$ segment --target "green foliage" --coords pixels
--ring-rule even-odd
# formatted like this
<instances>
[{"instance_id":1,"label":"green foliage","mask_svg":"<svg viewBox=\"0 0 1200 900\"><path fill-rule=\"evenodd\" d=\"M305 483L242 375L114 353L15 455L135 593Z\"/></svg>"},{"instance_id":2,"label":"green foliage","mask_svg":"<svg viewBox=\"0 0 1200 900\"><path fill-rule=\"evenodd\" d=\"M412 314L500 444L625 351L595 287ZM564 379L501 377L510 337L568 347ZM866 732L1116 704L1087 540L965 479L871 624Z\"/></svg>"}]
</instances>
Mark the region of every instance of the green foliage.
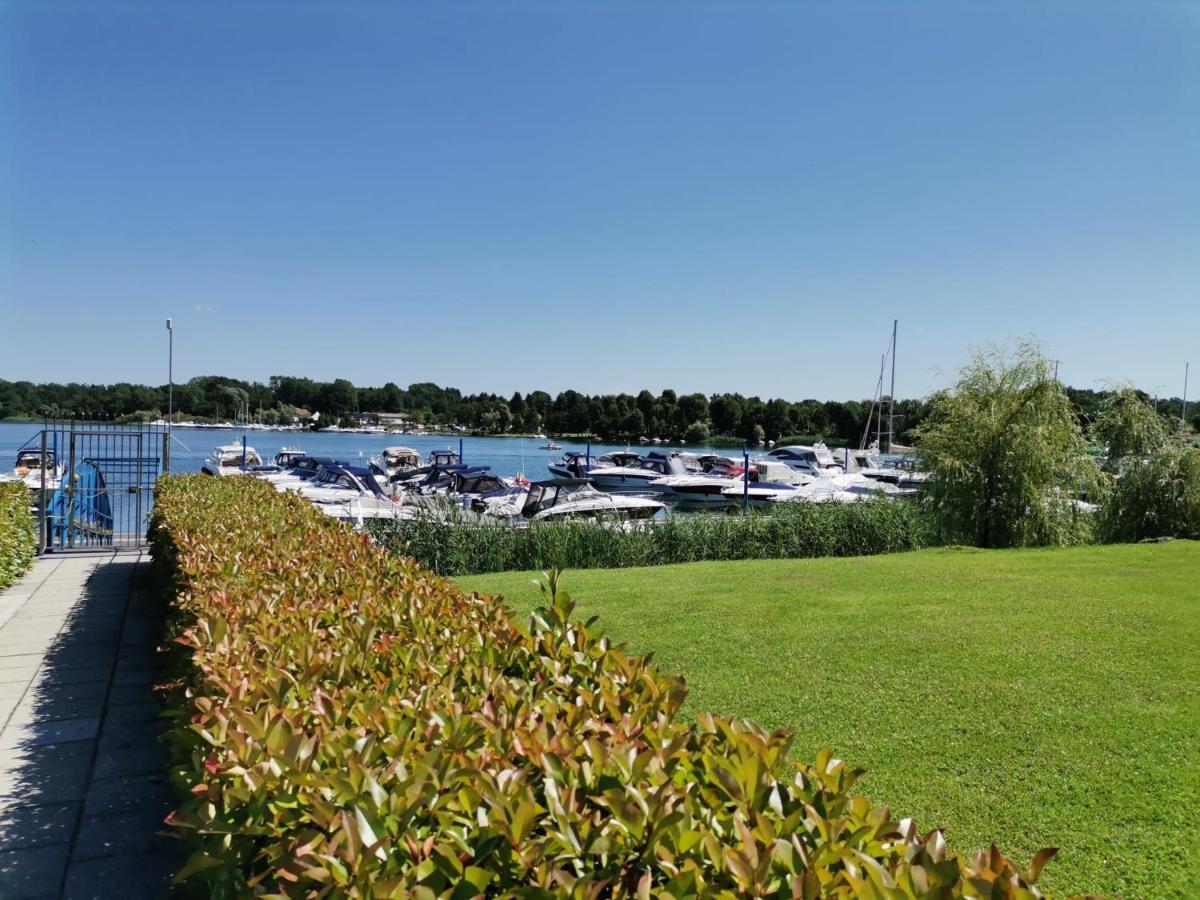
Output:
<instances>
[{"instance_id":1,"label":"green foliage","mask_svg":"<svg viewBox=\"0 0 1200 900\"><path fill-rule=\"evenodd\" d=\"M183 626L176 640L191 653L174 738L177 779L187 798L169 820L192 837L194 852L181 877L202 879L210 895L338 896L743 896L787 893L797 897L1041 897L1033 883L1054 850L1040 851L1026 871L993 850L968 859L951 853L938 830L925 835L852 792L859 772L823 752L781 779L789 735L706 715L690 726L675 719L686 692L682 683L615 649L572 618L574 605L551 574L527 633L516 628L499 599L465 593L411 563L388 555L312 509L311 505L254 480L183 476L161 481L153 520L154 561L174 586Z\"/></svg>"},{"instance_id":2,"label":"green foliage","mask_svg":"<svg viewBox=\"0 0 1200 900\"><path fill-rule=\"evenodd\" d=\"M707 422L700 420L696 420L689 425L684 434L684 441L687 443L702 443L708 440L710 435L710 430Z\"/></svg>"},{"instance_id":3,"label":"green foliage","mask_svg":"<svg viewBox=\"0 0 1200 900\"><path fill-rule=\"evenodd\" d=\"M0 589L14 583L28 568L36 552L36 542L33 517L31 513L31 492L25 484L16 482L1 482L0 487Z\"/></svg>"},{"instance_id":4,"label":"green foliage","mask_svg":"<svg viewBox=\"0 0 1200 900\"><path fill-rule=\"evenodd\" d=\"M1169 430L1164 420L1158 415L1142 393L1129 386L1123 386L1109 392L1101 402L1096 416L1089 430L1091 438L1106 449L1106 470L1118 472L1125 461L1142 458L1164 447L1169 439Z\"/></svg>"},{"instance_id":5,"label":"green foliage","mask_svg":"<svg viewBox=\"0 0 1200 900\"><path fill-rule=\"evenodd\" d=\"M1111 542L1124 542L1158 538L1200 538L1200 449L1172 441L1145 457L1129 460L1123 466L1100 512L1098 527L1100 539Z\"/></svg>"},{"instance_id":6,"label":"green foliage","mask_svg":"<svg viewBox=\"0 0 1200 900\"><path fill-rule=\"evenodd\" d=\"M1012 357L997 349L977 353L961 371L955 387L934 395L930 416L919 432L920 465L931 476L923 491L923 502L933 514L942 538L949 543L968 543L983 547L1011 547L1076 543L1090 537L1090 518L1077 512L1071 501L1081 494L1094 493L1100 484L1097 468L1088 457L1082 432L1064 390L1052 376L1052 366L1032 344L1023 344Z\"/></svg>"},{"instance_id":7,"label":"green foliage","mask_svg":"<svg viewBox=\"0 0 1200 900\"><path fill-rule=\"evenodd\" d=\"M915 549L928 544L928 523L917 505L906 501L878 498L866 503L788 503L768 512L751 511L748 516L704 513L649 523L630 523L607 520L579 520L536 522L518 530L504 525L469 525L453 521L377 519L371 523L372 534L382 543L443 575L452 576L495 571L631 567L709 560L866 555Z\"/></svg>"}]
</instances>

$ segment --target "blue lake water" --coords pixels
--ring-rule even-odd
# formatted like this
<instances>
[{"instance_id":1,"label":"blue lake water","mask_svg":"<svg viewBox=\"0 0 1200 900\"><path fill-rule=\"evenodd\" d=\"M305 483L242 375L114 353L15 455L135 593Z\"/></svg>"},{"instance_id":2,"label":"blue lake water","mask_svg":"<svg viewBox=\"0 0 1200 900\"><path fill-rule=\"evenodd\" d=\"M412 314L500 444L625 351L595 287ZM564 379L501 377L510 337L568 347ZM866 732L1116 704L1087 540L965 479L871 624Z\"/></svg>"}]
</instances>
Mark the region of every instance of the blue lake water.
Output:
<instances>
[{"instance_id":1,"label":"blue lake water","mask_svg":"<svg viewBox=\"0 0 1200 900\"><path fill-rule=\"evenodd\" d=\"M267 463L283 447L299 448L312 455L334 457L352 464L363 464L388 446L401 445L416 449L424 458L432 450L459 449L459 438L446 436L278 431L249 431L192 428L175 430L171 459L172 473L199 472L205 457L219 444L240 443L244 433L248 443ZM532 480L548 479L547 463L557 460L564 451L538 449L545 441L526 438L462 437L464 460L468 465L488 465L498 474L508 477L520 474ZM41 431L40 423L0 423L0 472L12 469L17 448ZM625 445L592 443L593 455L625 448ZM555 440L565 449L584 451L586 444ZM725 455L734 455L738 451L724 450Z\"/></svg>"}]
</instances>

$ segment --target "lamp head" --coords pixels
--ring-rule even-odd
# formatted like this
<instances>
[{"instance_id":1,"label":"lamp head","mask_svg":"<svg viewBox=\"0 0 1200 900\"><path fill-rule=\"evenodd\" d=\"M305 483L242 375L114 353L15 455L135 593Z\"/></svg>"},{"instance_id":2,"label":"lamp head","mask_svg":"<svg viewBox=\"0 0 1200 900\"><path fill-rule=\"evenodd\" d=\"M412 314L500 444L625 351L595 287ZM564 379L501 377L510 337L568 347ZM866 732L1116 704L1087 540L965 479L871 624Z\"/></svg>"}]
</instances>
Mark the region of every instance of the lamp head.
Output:
<instances>
[{"instance_id":1,"label":"lamp head","mask_svg":"<svg viewBox=\"0 0 1200 900\"><path fill-rule=\"evenodd\" d=\"M166 327L169 332L173 331L173 326L171 318L166 318Z\"/></svg>"}]
</instances>

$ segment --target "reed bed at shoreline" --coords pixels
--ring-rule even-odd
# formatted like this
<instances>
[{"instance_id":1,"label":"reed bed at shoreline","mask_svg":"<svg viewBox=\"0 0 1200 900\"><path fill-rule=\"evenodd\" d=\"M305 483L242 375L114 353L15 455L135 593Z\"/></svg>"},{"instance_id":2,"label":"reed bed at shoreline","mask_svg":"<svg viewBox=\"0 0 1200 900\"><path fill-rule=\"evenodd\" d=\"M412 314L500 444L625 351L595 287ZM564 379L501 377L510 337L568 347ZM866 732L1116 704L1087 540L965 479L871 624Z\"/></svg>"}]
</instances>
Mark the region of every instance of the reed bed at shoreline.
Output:
<instances>
[{"instance_id":1,"label":"reed bed at shoreline","mask_svg":"<svg viewBox=\"0 0 1200 900\"><path fill-rule=\"evenodd\" d=\"M409 556L440 575L453 576L513 570L526 570L641 567L685 562L870 555L918 549L930 545L931 528L916 503L880 498L857 504L789 503L768 511L753 510L745 515L710 513L671 516L662 521L635 523L600 519L532 523L523 528L450 519L373 520L369 530L378 543L399 554Z\"/></svg>"}]
</instances>

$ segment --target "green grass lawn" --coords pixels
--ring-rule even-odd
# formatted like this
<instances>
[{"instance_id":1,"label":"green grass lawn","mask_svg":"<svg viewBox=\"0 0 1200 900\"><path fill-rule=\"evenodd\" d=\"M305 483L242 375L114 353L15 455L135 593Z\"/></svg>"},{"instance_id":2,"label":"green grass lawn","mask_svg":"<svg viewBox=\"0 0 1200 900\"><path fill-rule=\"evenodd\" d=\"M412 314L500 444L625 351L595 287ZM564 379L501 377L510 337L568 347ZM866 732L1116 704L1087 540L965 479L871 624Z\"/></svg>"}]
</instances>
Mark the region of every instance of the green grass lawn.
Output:
<instances>
[{"instance_id":1,"label":"green grass lawn","mask_svg":"<svg viewBox=\"0 0 1200 900\"><path fill-rule=\"evenodd\" d=\"M600 614L599 627L637 653L653 652L662 670L685 674L691 689L685 713L707 710L794 729L794 756L809 760L822 745L869 772L859 784L872 800L914 817L922 829L942 825L952 846L969 851L993 840L1023 862L1043 845L1063 848L1040 882L1055 893L1092 891L1135 898L1200 894L1200 542L1023 551L938 550L862 558L688 564L641 569L573 571L562 582L578 602L580 616ZM468 589L505 595L522 620L539 600L529 572L459 578Z\"/></svg>"}]
</instances>

